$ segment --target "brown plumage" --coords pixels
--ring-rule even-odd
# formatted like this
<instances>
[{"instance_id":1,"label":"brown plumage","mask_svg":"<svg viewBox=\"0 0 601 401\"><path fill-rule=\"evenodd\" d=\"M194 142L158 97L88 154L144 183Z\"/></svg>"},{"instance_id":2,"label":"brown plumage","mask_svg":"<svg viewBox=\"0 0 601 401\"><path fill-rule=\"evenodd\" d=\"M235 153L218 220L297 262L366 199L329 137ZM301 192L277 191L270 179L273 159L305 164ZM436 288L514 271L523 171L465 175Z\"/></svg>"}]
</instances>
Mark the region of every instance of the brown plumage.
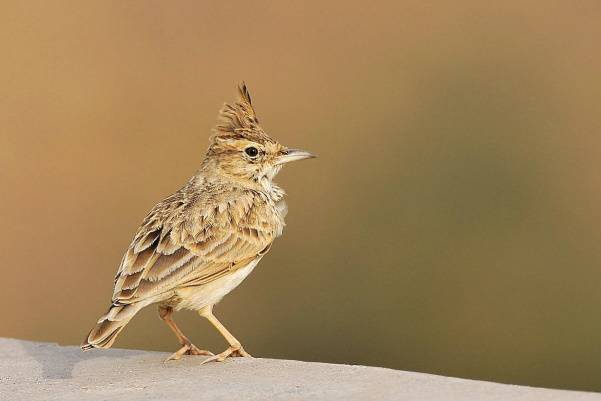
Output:
<instances>
[{"instance_id":1,"label":"brown plumage","mask_svg":"<svg viewBox=\"0 0 601 401\"><path fill-rule=\"evenodd\" d=\"M111 305L107 313L100 318L82 345L83 349L110 347L122 329L140 309L151 304L158 304L160 316L172 328L182 347L169 358L178 359L184 354L213 355L195 347L178 328L171 318L172 312L183 308L196 310L219 330L230 344L228 350L207 360L223 360L229 356L248 356L240 344L213 315L212 307L243 280L267 252L275 238L281 235L287 210L284 201L284 191L271 181L286 162L313 157L310 153L286 148L267 135L259 124L246 85L239 86L239 98L234 104L225 104L220 112L220 120L211 139L209 148L199 170L184 187L155 206L145 218L123 258L116 275Z\"/></svg>"}]
</instances>

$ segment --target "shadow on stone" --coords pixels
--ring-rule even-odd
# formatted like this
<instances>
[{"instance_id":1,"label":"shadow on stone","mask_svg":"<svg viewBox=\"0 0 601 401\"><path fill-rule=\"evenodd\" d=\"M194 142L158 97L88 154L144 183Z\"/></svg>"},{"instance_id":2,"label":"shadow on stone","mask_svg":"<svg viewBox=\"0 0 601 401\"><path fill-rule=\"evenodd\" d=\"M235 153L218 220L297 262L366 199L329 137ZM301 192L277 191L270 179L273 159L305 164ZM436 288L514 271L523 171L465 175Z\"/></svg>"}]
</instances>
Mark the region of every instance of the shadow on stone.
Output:
<instances>
[{"instance_id":1,"label":"shadow on stone","mask_svg":"<svg viewBox=\"0 0 601 401\"><path fill-rule=\"evenodd\" d=\"M138 350L95 350L83 351L79 347L71 346L61 347L61 352L57 352L58 344L48 343L39 343L24 341L20 341L17 346L24 357L28 358L37 362L41 369L41 378L45 380L58 380L71 379L73 376L73 370L76 365L81 362L104 358L118 354L120 356L132 356L141 355L146 352Z\"/></svg>"}]
</instances>

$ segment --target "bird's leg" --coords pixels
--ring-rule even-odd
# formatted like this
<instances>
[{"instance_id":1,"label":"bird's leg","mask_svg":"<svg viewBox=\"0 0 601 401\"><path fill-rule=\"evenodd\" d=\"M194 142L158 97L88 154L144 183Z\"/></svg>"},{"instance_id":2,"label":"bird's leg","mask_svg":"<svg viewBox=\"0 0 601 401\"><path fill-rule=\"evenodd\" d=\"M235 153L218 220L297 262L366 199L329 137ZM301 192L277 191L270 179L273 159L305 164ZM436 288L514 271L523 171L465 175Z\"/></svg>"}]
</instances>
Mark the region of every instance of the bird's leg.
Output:
<instances>
[{"instance_id":1,"label":"bird's leg","mask_svg":"<svg viewBox=\"0 0 601 401\"><path fill-rule=\"evenodd\" d=\"M190 341L183 333L176 324L172 318L173 309L171 307L159 306L159 317L169 326L176 336L179 342L182 346L179 350L172 354L166 361L180 359L182 355L186 354L189 355L203 355L214 356L212 352L199 349L193 344Z\"/></svg>"},{"instance_id":2,"label":"bird's leg","mask_svg":"<svg viewBox=\"0 0 601 401\"><path fill-rule=\"evenodd\" d=\"M212 313L212 305L200 309L198 313L209 321L222 335L226 339L230 345L228 349L221 353L213 356L204 360L202 364L213 361L221 362L230 357L251 357L251 355L245 351L241 344L223 325Z\"/></svg>"}]
</instances>

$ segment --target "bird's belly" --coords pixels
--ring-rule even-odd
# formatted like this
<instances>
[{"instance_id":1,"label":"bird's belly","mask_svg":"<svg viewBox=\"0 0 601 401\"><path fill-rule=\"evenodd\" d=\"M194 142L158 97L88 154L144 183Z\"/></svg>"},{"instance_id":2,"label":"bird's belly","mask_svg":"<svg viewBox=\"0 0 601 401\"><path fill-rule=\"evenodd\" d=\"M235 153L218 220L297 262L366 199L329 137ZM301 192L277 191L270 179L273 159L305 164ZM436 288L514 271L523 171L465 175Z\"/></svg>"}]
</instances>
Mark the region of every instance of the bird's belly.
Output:
<instances>
[{"instance_id":1,"label":"bird's belly","mask_svg":"<svg viewBox=\"0 0 601 401\"><path fill-rule=\"evenodd\" d=\"M217 303L226 295L238 286L252 271L261 258L257 258L246 266L237 270L230 274L205 284L199 286L184 288L176 291L176 294L180 301L175 307L176 310L185 309L198 310L208 305L213 305Z\"/></svg>"}]
</instances>

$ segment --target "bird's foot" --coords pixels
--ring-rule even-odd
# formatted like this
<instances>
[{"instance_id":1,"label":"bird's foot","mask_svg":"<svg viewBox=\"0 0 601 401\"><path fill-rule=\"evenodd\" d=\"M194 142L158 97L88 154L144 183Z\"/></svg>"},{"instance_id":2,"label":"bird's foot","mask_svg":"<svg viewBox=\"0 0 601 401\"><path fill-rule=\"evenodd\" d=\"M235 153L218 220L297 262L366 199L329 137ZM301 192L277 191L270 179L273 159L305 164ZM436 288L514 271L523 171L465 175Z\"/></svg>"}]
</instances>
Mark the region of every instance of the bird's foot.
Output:
<instances>
[{"instance_id":1,"label":"bird's foot","mask_svg":"<svg viewBox=\"0 0 601 401\"><path fill-rule=\"evenodd\" d=\"M173 360L178 360L184 355L194 355L215 356L212 352L200 349L191 343L185 343L179 350L174 353L168 358L164 361L167 362Z\"/></svg>"},{"instance_id":2,"label":"bird's foot","mask_svg":"<svg viewBox=\"0 0 601 401\"><path fill-rule=\"evenodd\" d=\"M218 362L222 362L229 357L253 357L249 353L245 351L241 345L236 346L230 346L228 349L221 353L210 357L204 360L201 364L203 364L214 361Z\"/></svg>"}]
</instances>

